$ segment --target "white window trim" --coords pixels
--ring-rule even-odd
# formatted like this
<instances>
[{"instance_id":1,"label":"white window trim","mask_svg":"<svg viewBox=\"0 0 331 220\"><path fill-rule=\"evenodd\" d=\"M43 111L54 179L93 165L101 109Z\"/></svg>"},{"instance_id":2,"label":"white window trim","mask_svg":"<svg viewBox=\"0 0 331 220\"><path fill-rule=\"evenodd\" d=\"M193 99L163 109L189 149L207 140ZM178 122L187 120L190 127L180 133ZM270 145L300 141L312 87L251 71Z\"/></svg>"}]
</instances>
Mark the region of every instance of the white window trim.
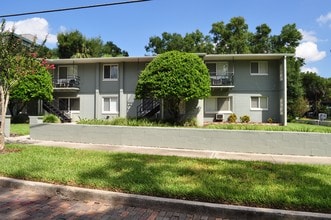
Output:
<instances>
[{"instance_id":1,"label":"white window trim","mask_svg":"<svg viewBox=\"0 0 331 220\"><path fill-rule=\"evenodd\" d=\"M251 61L250 64L250 68L249 66L250 70L250 75L255 76L267 76L268 74L268 72L262 72L260 69L261 69L261 63L266 63L267 67L267 71L268 71L269 67L269 65L268 61ZM251 70L251 64L253 63L258 63L258 73L252 73Z\"/></svg>"},{"instance_id":2,"label":"white window trim","mask_svg":"<svg viewBox=\"0 0 331 220\"><path fill-rule=\"evenodd\" d=\"M212 99L224 98L228 98L230 99L229 104L229 106L230 104L229 109L231 109L231 105L233 107L233 96L211 96L205 99L210 99L214 98ZM233 109L231 110L221 111L223 110L215 111L205 111L206 114L210 114L223 113L231 113L229 114L233 113ZM204 109L208 109L206 107L207 102L206 104L206 100L204 103Z\"/></svg>"},{"instance_id":3,"label":"white window trim","mask_svg":"<svg viewBox=\"0 0 331 220\"><path fill-rule=\"evenodd\" d=\"M102 68L102 75L103 81L118 81L119 75L119 65L117 64L104 64ZM105 78L104 67L106 66L117 66L117 72L118 70L117 74L117 78L116 79L114 78L115 79L109 78ZM110 76L111 78L111 73Z\"/></svg>"},{"instance_id":4,"label":"white window trim","mask_svg":"<svg viewBox=\"0 0 331 220\"><path fill-rule=\"evenodd\" d=\"M250 109L253 111L268 111L269 105L269 98L266 96L251 96L250 99ZM252 98L258 98L258 105L259 107L257 108L252 107ZM261 98L266 98L267 104L267 108L262 108L260 107L261 105Z\"/></svg>"},{"instance_id":5,"label":"white window trim","mask_svg":"<svg viewBox=\"0 0 331 220\"><path fill-rule=\"evenodd\" d=\"M102 96L102 106L101 113L104 114L118 114L119 103L118 99L119 100L117 95L109 95L105 96ZM116 106L116 110L114 111L104 111L104 99L106 98L116 98L117 100Z\"/></svg>"}]
</instances>

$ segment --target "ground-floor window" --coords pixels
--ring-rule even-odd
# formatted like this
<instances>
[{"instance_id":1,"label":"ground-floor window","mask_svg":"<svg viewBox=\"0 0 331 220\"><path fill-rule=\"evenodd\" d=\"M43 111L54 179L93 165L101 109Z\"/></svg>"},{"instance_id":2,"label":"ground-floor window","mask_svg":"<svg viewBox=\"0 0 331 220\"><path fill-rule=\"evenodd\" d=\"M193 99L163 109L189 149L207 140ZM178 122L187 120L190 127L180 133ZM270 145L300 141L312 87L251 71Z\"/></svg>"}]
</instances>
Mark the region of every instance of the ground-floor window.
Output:
<instances>
[{"instance_id":1,"label":"ground-floor window","mask_svg":"<svg viewBox=\"0 0 331 220\"><path fill-rule=\"evenodd\" d=\"M78 98L60 98L58 99L59 101L59 109L62 111L80 111L80 99Z\"/></svg>"},{"instance_id":2,"label":"ground-floor window","mask_svg":"<svg viewBox=\"0 0 331 220\"><path fill-rule=\"evenodd\" d=\"M206 99L205 100L205 112L208 113L227 112L232 111L232 97L211 97Z\"/></svg>"},{"instance_id":3,"label":"ground-floor window","mask_svg":"<svg viewBox=\"0 0 331 220\"><path fill-rule=\"evenodd\" d=\"M252 96L251 99L251 109L254 110L268 110L268 97L260 96Z\"/></svg>"},{"instance_id":4,"label":"ground-floor window","mask_svg":"<svg viewBox=\"0 0 331 220\"><path fill-rule=\"evenodd\" d=\"M118 113L118 97L114 96L110 96L108 97L103 97L102 100L102 113Z\"/></svg>"}]
</instances>

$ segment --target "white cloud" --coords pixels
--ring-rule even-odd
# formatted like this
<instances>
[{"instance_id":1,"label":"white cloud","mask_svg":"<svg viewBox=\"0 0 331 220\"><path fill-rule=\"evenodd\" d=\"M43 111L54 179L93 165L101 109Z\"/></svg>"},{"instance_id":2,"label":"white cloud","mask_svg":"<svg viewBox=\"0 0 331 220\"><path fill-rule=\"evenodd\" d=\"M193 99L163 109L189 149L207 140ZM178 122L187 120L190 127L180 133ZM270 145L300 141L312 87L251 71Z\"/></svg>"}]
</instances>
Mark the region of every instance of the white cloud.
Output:
<instances>
[{"instance_id":1,"label":"white cloud","mask_svg":"<svg viewBox=\"0 0 331 220\"><path fill-rule=\"evenodd\" d=\"M324 59L327 55L325 51L320 51L318 48L317 42L321 41L315 36L315 32L311 31L307 31L300 29L299 30L303 37L302 41L296 49L295 55L298 57L304 58L306 62L313 62L318 61Z\"/></svg>"},{"instance_id":2,"label":"white cloud","mask_svg":"<svg viewBox=\"0 0 331 220\"><path fill-rule=\"evenodd\" d=\"M326 24L330 22L331 22L331 12L330 12L326 15L322 15L318 18L317 19L316 21L321 25Z\"/></svg>"},{"instance_id":3,"label":"white cloud","mask_svg":"<svg viewBox=\"0 0 331 220\"><path fill-rule=\"evenodd\" d=\"M34 17L36 18L27 19L14 22L12 21L6 21L6 29L12 29L14 28L16 34L30 34L37 37L38 42L42 42L46 37L47 39L47 44L55 44L57 41L57 36L52 34L50 34L50 29L48 21L46 19L42 18Z\"/></svg>"},{"instance_id":4,"label":"white cloud","mask_svg":"<svg viewBox=\"0 0 331 220\"><path fill-rule=\"evenodd\" d=\"M316 43L310 41L308 42L304 42L299 45L296 49L296 56L304 58L307 62L313 62L321 60L325 58L326 56L326 52L324 51L319 51Z\"/></svg>"},{"instance_id":5,"label":"white cloud","mask_svg":"<svg viewBox=\"0 0 331 220\"><path fill-rule=\"evenodd\" d=\"M312 72L319 73L319 72L318 68L314 67L304 66L301 68L301 72Z\"/></svg>"},{"instance_id":6,"label":"white cloud","mask_svg":"<svg viewBox=\"0 0 331 220\"><path fill-rule=\"evenodd\" d=\"M300 34L301 33L303 37L302 41L307 42L305 41L317 42L318 40L316 36L315 37L315 32L311 31L306 31L302 29L299 29Z\"/></svg>"}]
</instances>

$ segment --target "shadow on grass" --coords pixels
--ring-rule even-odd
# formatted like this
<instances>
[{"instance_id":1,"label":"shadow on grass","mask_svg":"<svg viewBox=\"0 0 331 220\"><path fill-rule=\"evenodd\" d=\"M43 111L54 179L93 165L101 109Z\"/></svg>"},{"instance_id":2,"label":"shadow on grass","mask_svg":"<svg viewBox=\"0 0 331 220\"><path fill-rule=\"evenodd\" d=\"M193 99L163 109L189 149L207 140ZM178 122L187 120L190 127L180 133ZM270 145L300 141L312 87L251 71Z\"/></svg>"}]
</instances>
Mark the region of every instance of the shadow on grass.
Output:
<instances>
[{"instance_id":1,"label":"shadow on grass","mask_svg":"<svg viewBox=\"0 0 331 220\"><path fill-rule=\"evenodd\" d=\"M97 167L85 172L81 173L79 178L82 183L93 184L98 188L98 184L102 185L105 189L138 194L211 202L274 208L331 213L331 182L326 180L331 179L330 168L321 166L291 165L274 164L263 162L252 162L208 160L153 156L129 154L113 154L109 156L107 164Z\"/></svg>"}]
</instances>

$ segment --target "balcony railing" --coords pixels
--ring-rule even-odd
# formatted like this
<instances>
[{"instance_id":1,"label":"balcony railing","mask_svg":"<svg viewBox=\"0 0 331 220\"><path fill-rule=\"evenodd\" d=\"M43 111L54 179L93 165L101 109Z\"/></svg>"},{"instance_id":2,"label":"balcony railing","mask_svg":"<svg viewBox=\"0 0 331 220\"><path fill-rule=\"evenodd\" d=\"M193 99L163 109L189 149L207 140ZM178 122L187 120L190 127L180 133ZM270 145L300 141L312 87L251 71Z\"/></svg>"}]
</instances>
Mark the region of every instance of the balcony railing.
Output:
<instances>
[{"instance_id":1,"label":"balcony railing","mask_svg":"<svg viewBox=\"0 0 331 220\"><path fill-rule=\"evenodd\" d=\"M225 73L227 74L215 75L210 75L211 85L211 87L234 87L234 74L232 73Z\"/></svg>"},{"instance_id":2,"label":"balcony railing","mask_svg":"<svg viewBox=\"0 0 331 220\"><path fill-rule=\"evenodd\" d=\"M56 88L79 88L80 83L80 79L79 76L73 75L75 76L69 76L66 78L57 79L53 79L53 87Z\"/></svg>"}]
</instances>

